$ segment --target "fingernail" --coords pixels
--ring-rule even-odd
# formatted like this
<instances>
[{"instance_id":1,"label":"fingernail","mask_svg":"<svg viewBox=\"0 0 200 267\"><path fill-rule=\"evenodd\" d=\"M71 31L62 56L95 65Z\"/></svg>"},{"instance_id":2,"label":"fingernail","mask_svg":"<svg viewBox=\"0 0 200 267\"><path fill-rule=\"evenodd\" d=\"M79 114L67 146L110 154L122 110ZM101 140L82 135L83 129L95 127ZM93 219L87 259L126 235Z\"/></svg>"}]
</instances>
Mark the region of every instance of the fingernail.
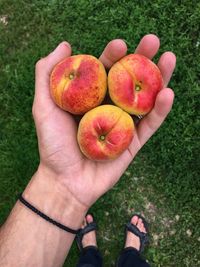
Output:
<instances>
[{"instance_id":1,"label":"fingernail","mask_svg":"<svg viewBox=\"0 0 200 267\"><path fill-rule=\"evenodd\" d=\"M60 45L62 44L66 46L66 47L71 49L71 48L70 44L66 41L63 41Z\"/></svg>"},{"instance_id":2,"label":"fingernail","mask_svg":"<svg viewBox=\"0 0 200 267\"><path fill-rule=\"evenodd\" d=\"M62 42L55 48L53 52L58 51L56 50L61 48L60 47L64 45L66 47L69 49L71 49L71 47L69 43L65 41Z\"/></svg>"}]
</instances>

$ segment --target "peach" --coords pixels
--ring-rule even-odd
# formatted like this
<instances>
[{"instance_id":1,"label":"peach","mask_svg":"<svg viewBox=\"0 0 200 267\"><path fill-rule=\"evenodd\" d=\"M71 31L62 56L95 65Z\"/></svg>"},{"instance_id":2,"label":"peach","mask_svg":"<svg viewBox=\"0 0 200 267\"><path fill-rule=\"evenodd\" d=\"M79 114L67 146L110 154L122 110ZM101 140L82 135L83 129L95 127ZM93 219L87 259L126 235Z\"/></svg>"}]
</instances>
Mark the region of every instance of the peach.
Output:
<instances>
[{"instance_id":1,"label":"peach","mask_svg":"<svg viewBox=\"0 0 200 267\"><path fill-rule=\"evenodd\" d=\"M163 85L163 81L161 73L157 66L149 59L144 56L137 54L129 54L123 58L113 65L109 72L108 77L108 86L109 94L113 102L118 106L124 110L131 114L138 115L144 115L148 113L153 108L157 94L162 89Z\"/></svg>"},{"instance_id":2,"label":"peach","mask_svg":"<svg viewBox=\"0 0 200 267\"><path fill-rule=\"evenodd\" d=\"M124 111L120 108L113 105L103 105L95 108L86 113L82 118L79 124L77 137L80 148L84 155L90 159L98 161L102 160L106 160L113 159L117 157L124 151L127 149L131 142L134 134L134 124L133 120L129 114Z\"/></svg>"},{"instance_id":3,"label":"peach","mask_svg":"<svg viewBox=\"0 0 200 267\"><path fill-rule=\"evenodd\" d=\"M103 65L98 59L93 56L89 55L74 55L63 60L55 66L51 74L50 81L50 89L51 95L56 104L61 108L73 114L83 114L93 108L99 105L103 100L105 96L107 88L107 75L105 69Z\"/></svg>"}]
</instances>

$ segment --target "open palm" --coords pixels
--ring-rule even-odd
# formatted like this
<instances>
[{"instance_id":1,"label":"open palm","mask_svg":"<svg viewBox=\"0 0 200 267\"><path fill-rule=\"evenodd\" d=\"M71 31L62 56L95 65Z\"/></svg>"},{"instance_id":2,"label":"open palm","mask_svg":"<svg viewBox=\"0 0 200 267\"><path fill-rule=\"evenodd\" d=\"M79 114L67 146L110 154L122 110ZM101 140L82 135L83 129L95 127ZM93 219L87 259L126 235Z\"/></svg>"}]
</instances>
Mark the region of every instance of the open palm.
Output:
<instances>
[{"instance_id":1,"label":"open palm","mask_svg":"<svg viewBox=\"0 0 200 267\"><path fill-rule=\"evenodd\" d=\"M87 159L81 152L78 146L77 139L77 124L72 115L60 109L52 100L49 91L49 79L52 68L62 59L71 55L71 48L68 43L63 42L50 54L46 58L40 59L36 65L36 87L33 108L33 114L37 131L41 164L52 171L57 174L58 180L75 198L83 204L88 207L117 182L136 154L163 122L172 107L174 95L172 90L168 88L163 88L158 95L153 109L147 116L142 119L137 127L132 143L126 151L115 160L104 162L97 162ZM122 57L126 55L127 50L126 45L122 40L113 40L105 48L100 58L105 67L109 69L112 65ZM135 52L146 56L151 59L157 52L159 48L159 39L154 35L146 35L141 40ZM173 53L169 52L165 52L159 60L158 65L163 76L164 86L166 87L174 70L176 59Z\"/></svg>"}]
</instances>

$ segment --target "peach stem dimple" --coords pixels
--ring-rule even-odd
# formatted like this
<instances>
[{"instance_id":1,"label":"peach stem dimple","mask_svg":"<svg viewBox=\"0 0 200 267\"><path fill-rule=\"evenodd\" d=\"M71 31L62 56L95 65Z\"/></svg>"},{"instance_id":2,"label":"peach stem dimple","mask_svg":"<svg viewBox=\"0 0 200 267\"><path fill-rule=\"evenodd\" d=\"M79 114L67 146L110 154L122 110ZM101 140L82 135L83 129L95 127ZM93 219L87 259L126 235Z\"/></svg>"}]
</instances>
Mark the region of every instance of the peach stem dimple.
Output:
<instances>
[{"instance_id":1,"label":"peach stem dimple","mask_svg":"<svg viewBox=\"0 0 200 267\"><path fill-rule=\"evenodd\" d=\"M74 74L72 73L69 74L69 78L71 81L74 77Z\"/></svg>"},{"instance_id":2,"label":"peach stem dimple","mask_svg":"<svg viewBox=\"0 0 200 267\"><path fill-rule=\"evenodd\" d=\"M102 135L98 138L102 141L106 140L105 139L105 135Z\"/></svg>"},{"instance_id":3,"label":"peach stem dimple","mask_svg":"<svg viewBox=\"0 0 200 267\"><path fill-rule=\"evenodd\" d=\"M140 91L141 90L141 86L137 84L135 87L136 92L137 91Z\"/></svg>"}]
</instances>

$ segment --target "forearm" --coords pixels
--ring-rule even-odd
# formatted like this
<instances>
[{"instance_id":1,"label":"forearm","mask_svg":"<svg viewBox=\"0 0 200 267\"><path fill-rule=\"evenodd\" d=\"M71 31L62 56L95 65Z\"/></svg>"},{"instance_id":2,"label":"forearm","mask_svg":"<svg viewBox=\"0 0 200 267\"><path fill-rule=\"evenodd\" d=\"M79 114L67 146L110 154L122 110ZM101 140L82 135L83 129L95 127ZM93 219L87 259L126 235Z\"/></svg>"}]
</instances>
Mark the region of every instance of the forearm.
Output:
<instances>
[{"instance_id":1,"label":"forearm","mask_svg":"<svg viewBox=\"0 0 200 267\"><path fill-rule=\"evenodd\" d=\"M75 236L44 220L21 203L18 200L7 220L0 230L0 266L4 267L5 266L13 267L18 266L22 267L35 266L39 267L62 266L73 241ZM73 229L78 229L80 226L86 212L86 209L78 203L76 201L70 194L65 192L56 181L49 173L39 170L32 178L24 192L23 195L25 199L38 209L55 220Z\"/></svg>"}]
</instances>

